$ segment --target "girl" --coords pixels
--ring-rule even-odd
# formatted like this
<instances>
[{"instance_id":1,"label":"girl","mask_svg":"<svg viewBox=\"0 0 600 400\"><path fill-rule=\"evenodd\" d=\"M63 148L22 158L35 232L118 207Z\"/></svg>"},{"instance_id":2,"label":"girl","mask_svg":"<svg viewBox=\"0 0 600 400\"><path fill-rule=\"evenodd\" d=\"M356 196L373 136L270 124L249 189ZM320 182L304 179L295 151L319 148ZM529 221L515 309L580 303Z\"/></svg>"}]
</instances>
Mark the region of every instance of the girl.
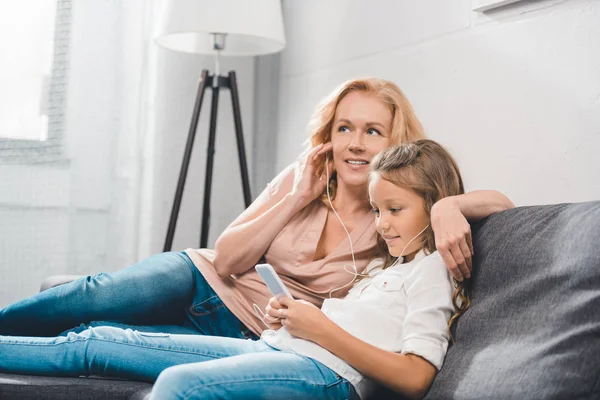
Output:
<instances>
[{"instance_id":1,"label":"girl","mask_svg":"<svg viewBox=\"0 0 600 400\"><path fill-rule=\"evenodd\" d=\"M430 220L431 207L442 198L459 195L464 192L462 180L456 163L441 146L430 140L419 141L385 150L372 161L369 188L370 202L376 217L379 244L384 255L370 263L367 273L352 289L344 299L326 299L321 309L305 301L286 298L271 299L266 312L284 326L280 330L266 330L259 341L230 340L217 349L204 342L207 361L168 368L159 376L152 393L152 399L279 398L299 399L314 398L367 398L375 380L410 398L421 398L427 391L437 371L441 368L448 344L449 321L452 313L452 280L437 250Z\"/></svg>"}]
</instances>

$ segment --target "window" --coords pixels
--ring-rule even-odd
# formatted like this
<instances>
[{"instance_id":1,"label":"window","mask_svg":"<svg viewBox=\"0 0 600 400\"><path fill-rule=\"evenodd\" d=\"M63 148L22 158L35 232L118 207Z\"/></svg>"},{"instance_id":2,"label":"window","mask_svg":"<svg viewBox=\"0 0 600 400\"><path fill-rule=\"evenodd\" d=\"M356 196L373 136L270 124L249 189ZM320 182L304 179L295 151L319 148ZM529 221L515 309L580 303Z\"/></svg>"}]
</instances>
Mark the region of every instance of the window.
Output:
<instances>
[{"instance_id":1,"label":"window","mask_svg":"<svg viewBox=\"0 0 600 400\"><path fill-rule=\"evenodd\" d=\"M0 52L4 61L0 64L0 139L0 162L21 163L33 163L57 161L63 159L63 136L66 101L67 74L71 24L71 0L22 0L9 2L0 7Z\"/></svg>"}]
</instances>

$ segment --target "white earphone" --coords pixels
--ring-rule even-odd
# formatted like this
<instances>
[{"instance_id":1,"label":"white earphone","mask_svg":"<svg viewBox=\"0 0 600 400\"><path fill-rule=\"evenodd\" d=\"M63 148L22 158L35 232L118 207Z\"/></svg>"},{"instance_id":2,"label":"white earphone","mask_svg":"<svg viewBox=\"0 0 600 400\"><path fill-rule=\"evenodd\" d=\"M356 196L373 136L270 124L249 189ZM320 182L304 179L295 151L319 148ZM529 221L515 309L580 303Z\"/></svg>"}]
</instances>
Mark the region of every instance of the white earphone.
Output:
<instances>
[{"instance_id":1,"label":"white earphone","mask_svg":"<svg viewBox=\"0 0 600 400\"><path fill-rule=\"evenodd\" d=\"M332 289L329 293L329 298L332 298L332 293L339 290L344 288L352 284L356 280L358 276L368 276L368 274L360 274L358 273L355 261L355 257L352 240L350 234L347 229L341 218L335 209L332 203L330 195L329 182L330 178L329 174L328 161L328 157L327 153L325 158L326 178L326 192L329 203L334 213L340 222L342 226L348 237L351 252L352 260L352 265L346 264L344 266L344 271L345 271L354 275L352 279L346 284L340 287ZM347 268L348 266L352 267L353 271L349 271Z\"/></svg>"}]
</instances>

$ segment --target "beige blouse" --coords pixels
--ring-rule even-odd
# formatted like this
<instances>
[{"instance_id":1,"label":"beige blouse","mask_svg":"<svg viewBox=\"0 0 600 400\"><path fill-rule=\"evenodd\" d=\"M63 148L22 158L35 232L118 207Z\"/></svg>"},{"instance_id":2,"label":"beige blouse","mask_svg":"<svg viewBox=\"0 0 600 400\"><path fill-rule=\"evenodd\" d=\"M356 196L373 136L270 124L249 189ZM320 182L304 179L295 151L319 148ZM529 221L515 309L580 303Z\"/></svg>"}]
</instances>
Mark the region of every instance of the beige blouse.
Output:
<instances>
[{"instance_id":1,"label":"beige blouse","mask_svg":"<svg viewBox=\"0 0 600 400\"><path fill-rule=\"evenodd\" d=\"M354 277L352 264L352 258L348 239L343 240L336 248L323 259L313 260L316 249L328 215L328 209L318 198L292 217L288 223L275 238L265 254L266 262L272 265L294 298L309 301L319 307L332 290L348 284ZM253 303L263 311L272 295L253 267L244 273L221 278L213 267L215 251L210 249L187 249L186 252L210 285L233 314L258 336L267 328L255 313ZM367 213L350 233L358 272L362 272L370 261L377 256L375 219L373 213ZM344 297L352 285L332 293L332 297Z\"/></svg>"}]
</instances>

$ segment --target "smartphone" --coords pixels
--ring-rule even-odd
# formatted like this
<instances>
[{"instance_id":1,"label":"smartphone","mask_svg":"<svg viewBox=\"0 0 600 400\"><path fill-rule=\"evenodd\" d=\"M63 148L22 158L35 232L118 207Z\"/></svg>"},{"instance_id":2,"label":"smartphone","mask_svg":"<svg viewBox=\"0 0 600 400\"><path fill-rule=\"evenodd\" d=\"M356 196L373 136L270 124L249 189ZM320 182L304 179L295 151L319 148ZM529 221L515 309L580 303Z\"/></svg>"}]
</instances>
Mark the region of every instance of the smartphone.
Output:
<instances>
[{"instance_id":1,"label":"smartphone","mask_svg":"<svg viewBox=\"0 0 600 400\"><path fill-rule=\"evenodd\" d=\"M255 268L259 275L273 295L275 298L286 297L293 299L291 294L282 281L273 268L270 264L257 264Z\"/></svg>"}]
</instances>

